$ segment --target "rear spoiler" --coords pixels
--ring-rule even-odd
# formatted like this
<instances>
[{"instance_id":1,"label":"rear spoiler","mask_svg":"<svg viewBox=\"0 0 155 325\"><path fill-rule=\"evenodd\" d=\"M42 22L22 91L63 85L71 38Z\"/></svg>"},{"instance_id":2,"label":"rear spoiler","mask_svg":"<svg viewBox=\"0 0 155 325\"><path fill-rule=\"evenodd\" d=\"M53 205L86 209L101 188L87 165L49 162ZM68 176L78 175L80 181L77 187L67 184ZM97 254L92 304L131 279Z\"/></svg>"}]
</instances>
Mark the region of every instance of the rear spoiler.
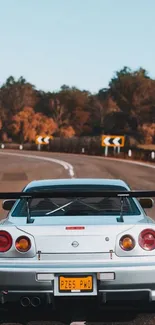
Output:
<instances>
[{"instance_id":1,"label":"rear spoiler","mask_svg":"<svg viewBox=\"0 0 155 325\"><path fill-rule=\"evenodd\" d=\"M138 191L134 190L130 191L108 191L98 190L93 192L92 190L87 189L87 191L75 191L70 190L66 189L68 190L60 190L46 191L40 192L42 191L36 192L38 191L28 192L0 192L0 200L3 199L22 199L43 198L61 198L88 197L132 197L136 198L145 197L155 197L155 191Z\"/></svg>"},{"instance_id":2,"label":"rear spoiler","mask_svg":"<svg viewBox=\"0 0 155 325\"><path fill-rule=\"evenodd\" d=\"M132 197L136 198L145 197L155 197L155 191L106 191L98 190L93 192L93 191L88 189L87 191L74 191L68 189L66 190L58 190L38 192L37 191L29 192L0 192L0 200L3 199L9 199L14 200L21 199L25 199L27 203L27 223L32 223L35 221L31 217L30 205L29 203L30 199L37 198L65 198L92 197L120 197L121 204L120 211L120 217L116 219L119 222L124 222L123 217L123 208L124 198L127 197Z\"/></svg>"}]
</instances>

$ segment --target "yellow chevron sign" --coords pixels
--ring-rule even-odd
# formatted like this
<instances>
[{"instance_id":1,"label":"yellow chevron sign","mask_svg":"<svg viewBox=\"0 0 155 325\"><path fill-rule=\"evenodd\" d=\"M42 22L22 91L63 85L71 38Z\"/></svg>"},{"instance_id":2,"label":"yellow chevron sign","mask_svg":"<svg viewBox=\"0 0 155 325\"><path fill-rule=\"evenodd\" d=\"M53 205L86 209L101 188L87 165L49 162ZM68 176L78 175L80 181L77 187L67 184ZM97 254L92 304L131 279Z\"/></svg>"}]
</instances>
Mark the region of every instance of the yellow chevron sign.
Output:
<instances>
[{"instance_id":1,"label":"yellow chevron sign","mask_svg":"<svg viewBox=\"0 0 155 325\"><path fill-rule=\"evenodd\" d=\"M103 135L101 141L101 146L112 147L124 147L125 142L125 138L124 136L120 136L116 135L118 136L111 135L113 136L109 135Z\"/></svg>"},{"instance_id":2,"label":"yellow chevron sign","mask_svg":"<svg viewBox=\"0 0 155 325\"><path fill-rule=\"evenodd\" d=\"M36 144L40 144L45 145L49 144L49 140L54 138L52 137L54 136L44 136L38 135L36 138Z\"/></svg>"}]
</instances>

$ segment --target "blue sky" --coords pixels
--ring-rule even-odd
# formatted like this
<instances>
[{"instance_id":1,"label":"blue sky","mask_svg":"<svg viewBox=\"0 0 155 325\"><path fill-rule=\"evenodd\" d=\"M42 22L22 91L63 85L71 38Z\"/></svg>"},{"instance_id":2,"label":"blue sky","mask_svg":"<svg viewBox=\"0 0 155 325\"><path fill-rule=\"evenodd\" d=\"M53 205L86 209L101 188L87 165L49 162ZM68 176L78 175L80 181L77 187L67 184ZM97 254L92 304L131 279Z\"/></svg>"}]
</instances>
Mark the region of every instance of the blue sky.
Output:
<instances>
[{"instance_id":1,"label":"blue sky","mask_svg":"<svg viewBox=\"0 0 155 325\"><path fill-rule=\"evenodd\" d=\"M16 78L23 76L37 88L47 91L52 91L59 90L61 85L66 84L70 86L75 86L81 89L86 89L94 93L100 89L108 86L108 84L115 71L121 69L124 65L136 69L142 66L148 71L150 76L155 78L155 0L53 0L5 0L0 2L0 85L5 81L8 76L12 75Z\"/></svg>"}]
</instances>

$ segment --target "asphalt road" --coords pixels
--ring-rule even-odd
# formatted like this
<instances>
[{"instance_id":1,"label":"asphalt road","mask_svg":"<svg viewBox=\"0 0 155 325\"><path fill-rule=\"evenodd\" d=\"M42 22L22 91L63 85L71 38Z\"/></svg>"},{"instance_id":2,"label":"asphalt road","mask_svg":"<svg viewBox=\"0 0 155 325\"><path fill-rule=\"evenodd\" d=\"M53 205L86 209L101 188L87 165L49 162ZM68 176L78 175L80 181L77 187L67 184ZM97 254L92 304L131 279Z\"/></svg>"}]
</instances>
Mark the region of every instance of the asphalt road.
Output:
<instances>
[{"instance_id":1,"label":"asphalt road","mask_svg":"<svg viewBox=\"0 0 155 325\"><path fill-rule=\"evenodd\" d=\"M132 189L141 190L155 190L155 165L145 166L120 161L116 161L111 159L99 157L94 157L82 155L73 155L56 153L42 152L18 151L7 150L5 151L0 151L0 191L21 191L26 184L32 180L52 178L71 178L75 177L77 178L81 177L88 178L117 178L125 180L130 185ZM135 321L125 323L127 324L132 324L141 325L146 324L148 325L155 324L155 314L147 317L140 314ZM4 218L6 214L1 207L1 200L0 202L0 219ZM148 211L150 217L155 218L155 207ZM48 324L52 324L49 322L32 322L28 324ZM123 323L116 323L119 324L125 324ZM113 323L106 323L109 324Z\"/></svg>"}]
</instances>

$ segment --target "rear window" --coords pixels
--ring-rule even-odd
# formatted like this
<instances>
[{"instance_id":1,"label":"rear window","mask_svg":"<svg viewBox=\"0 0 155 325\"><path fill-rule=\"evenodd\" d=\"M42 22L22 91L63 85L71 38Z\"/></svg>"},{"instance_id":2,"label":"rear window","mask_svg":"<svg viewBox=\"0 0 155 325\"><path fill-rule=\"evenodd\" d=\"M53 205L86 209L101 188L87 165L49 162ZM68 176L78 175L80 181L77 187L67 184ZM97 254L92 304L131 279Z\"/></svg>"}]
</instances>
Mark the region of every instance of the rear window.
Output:
<instances>
[{"instance_id":1,"label":"rear window","mask_svg":"<svg viewBox=\"0 0 155 325\"><path fill-rule=\"evenodd\" d=\"M70 190L71 196L66 198L34 198L29 201L30 211L31 216L37 217L42 216L50 217L55 216L61 216L96 215L119 215L121 205L120 198L94 197L89 197L89 192L90 190L94 192L98 190L109 191L127 191L125 187L111 186L112 185L107 186L81 185L76 186L70 185L68 186L54 186L55 190ZM140 215L141 213L134 201L133 198L124 198L123 213L125 215ZM27 207L25 199L21 199L13 211L12 214L13 217L27 217ZM81 197L73 198L72 195L72 191L81 191L79 190L88 192L88 197ZM46 186L47 187L41 187L31 188L25 192L40 191L49 191L54 187Z\"/></svg>"}]
</instances>

